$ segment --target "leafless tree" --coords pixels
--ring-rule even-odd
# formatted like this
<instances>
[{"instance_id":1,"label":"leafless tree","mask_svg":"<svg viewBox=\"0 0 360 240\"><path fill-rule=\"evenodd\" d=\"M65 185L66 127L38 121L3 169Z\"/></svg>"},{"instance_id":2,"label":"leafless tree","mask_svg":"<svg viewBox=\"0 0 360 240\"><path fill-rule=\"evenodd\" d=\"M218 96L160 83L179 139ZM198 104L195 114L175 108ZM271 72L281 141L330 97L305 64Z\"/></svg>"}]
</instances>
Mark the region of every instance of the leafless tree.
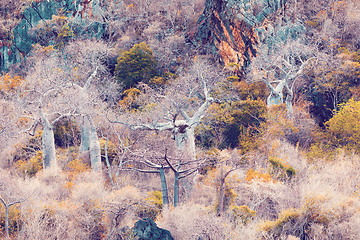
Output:
<instances>
[{"instance_id":1,"label":"leafless tree","mask_svg":"<svg viewBox=\"0 0 360 240\"><path fill-rule=\"evenodd\" d=\"M216 87L216 83L222 80L220 72L212 65L208 61L198 57L194 62L189 71L179 78L174 80L163 88L153 89L146 87L142 90L147 93L143 95L144 99L148 105L155 104L151 111L146 110L136 114L132 114L128 115L128 119L122 119L113 120L109 119L110 122L123 124L133 130L147 130L159 132L164 131L170 131L178 149L188 151L192 160L195 160L195 137L194 130L204 116L208 108L215 100L211 95L211 91Z\"/></svg>"},{"instance_id":2,"label":"leafless tree","mask_svg":"<svg viewBox=\"0 0 360 240\"><path fill-rule=\"evenodd\" d=\"M299 39L286 38L288 37L284 35L284 30L293 28L297 30L298 26L290 24L290 26L286 25L275 32L278 36L273 38L269 37L269 39L259 46L257 56L253 60L251 64L251 81L263 81L268 87L270 91L270 95L267 99L267 105L269 106L281 104L285 102L289 119L293 117L293 100L296 83L300 77L304 75L311 62L316 59L316 49L305 44ZM284 93L286 93L286 97L284 102Z\"/></svg>"}]
</instances>

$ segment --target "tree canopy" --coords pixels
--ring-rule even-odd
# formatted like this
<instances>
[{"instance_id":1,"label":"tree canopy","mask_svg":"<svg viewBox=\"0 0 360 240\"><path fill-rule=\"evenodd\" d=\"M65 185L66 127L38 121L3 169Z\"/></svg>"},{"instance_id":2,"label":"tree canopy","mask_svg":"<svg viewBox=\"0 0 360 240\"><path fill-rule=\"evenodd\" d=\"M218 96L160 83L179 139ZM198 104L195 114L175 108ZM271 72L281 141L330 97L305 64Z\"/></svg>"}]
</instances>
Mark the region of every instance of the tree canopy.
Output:
<instances>
[{"instance_id":1,"label":"tree canopy","mask_svg":"<svg viewBox=\"0 0 360 240\"><path fill-rule=\"evenodd\" d=\"M127 89L133 87L140 82L148 83L153 77L157 76L156 65L157 67L157 62L154 56L152 51L147 44L143 43L136 44L128 51L122 52L117 59L117 63L115 69L115 74L119 82L123 83Z\"/></svg>"}]
</instances>

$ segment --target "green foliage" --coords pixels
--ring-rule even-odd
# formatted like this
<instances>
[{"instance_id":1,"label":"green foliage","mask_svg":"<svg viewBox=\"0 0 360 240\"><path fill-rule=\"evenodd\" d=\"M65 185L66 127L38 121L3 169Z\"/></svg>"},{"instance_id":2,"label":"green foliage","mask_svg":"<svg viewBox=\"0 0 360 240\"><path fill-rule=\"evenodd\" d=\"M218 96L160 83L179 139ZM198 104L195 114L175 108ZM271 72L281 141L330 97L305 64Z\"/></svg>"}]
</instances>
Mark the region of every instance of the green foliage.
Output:
<instances>
[{"instance_id":1,"label":"green foliage","mask_svg":"<svg viewBox=\"0 0 360 240\"><path fill-rule=\"evenodd\" d=\"M75 35L71 28L69 24L69 18L61 14L57 15L53 15L51 20L42 20L33 30L33 31L40 41L39 41L42 46L47 46L50 42L54 42L55 48L60 48L64 46L67 42L75 37Z\"/></svg>"},{"instance_id":2,"label":"green foliage","mask_svg":"<svg viewBox=\"0 0 360 240\"><path fill-rule=\"evenodd\" d=\"M335 113L335 115L326 123L327 129L333 142L336 146L343 147L359 152L360 148L359 144L360 140L360 101L356 101L351 98L347 103L339 104L339 111Z\"/></svg>"},{"instance_id":3,"label":"green foliage","mask_svg":"<svg viewBox=\"0 0 360 240\"><path fill-rule=\"evenodd\" d=\"M217 147L222 149L230 147L232 148L239 147L244 153L252 149L256 148L256 138L262 133L266 118L266 113L267 109L264 102L255 100L247 100L245 101L217 104L212 104L208 111L208 116L202 121L202 125L197 130L197 139L200 140L201 144L206 147Z\"/></svg>"},{"instance_id":4,"label":"green foliage","mask_svg":"<svg viewBox=\"0 0 360 240\"><path fill-rule=\"evenodd\" d=\"M141 82L148 83L153 77L157 76L156 65L157 67L157 62L154 57L151 49L144 42L139 44L135 44L129 51L125 51L120 54L117 60L117 64L115 68L115 74L118 80L124 84L127 89L134 87L137 83Z\"/></svg>"},{"instance_id":5,"label":"green foliage","mask_svg":"<svg viewBox=\"0 0 360 240\"><path fill-rule=\"evenodd\" d=\"M321 119L321 125L332 117L334 109L336 111L339 104L346 102L351 98L359 98L360 94L359 79L360 81L360 50L353 52L344 47L338 48L338 53L336 56L336 62L330 62L326 60L322 61L317 61L317 66L310 71L309 75L313 80L313 86L310 88L306 88L306 94L308 98L313 104L313 114Z\"/></svg>"}]
</instances>

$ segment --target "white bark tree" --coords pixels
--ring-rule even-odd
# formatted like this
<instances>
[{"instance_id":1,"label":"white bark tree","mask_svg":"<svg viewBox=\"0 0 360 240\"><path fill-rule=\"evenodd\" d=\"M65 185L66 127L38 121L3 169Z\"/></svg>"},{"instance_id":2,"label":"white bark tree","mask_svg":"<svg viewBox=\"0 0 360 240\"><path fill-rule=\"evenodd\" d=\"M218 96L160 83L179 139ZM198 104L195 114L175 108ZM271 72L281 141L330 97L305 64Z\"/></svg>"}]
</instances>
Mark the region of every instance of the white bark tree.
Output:
<instances>
[{"instance_id":1,"label":"white bark tree","mask_svg":"<svg viewBox=\"0 0 360 240\"><path fill-rule=\"evenodd\" d=\"M161 183L162 195L162 201L165 209L169 206L169 197L165 171L170 168L174 175L174 181L173 188L174 192L173 201L173 206L177 206L179 202L179 198L180 196L179 192L180 180L188 176L197 171L203 163L203 161L185 161L180 157L173 157L168 155L167 149L165 149L162 157L160 152L155 151L147 152L146 149L142 155L138 153L130 151L129 157L131 162L135 162L142 165L143 168L138 167L126 168L121 169L124 170L131 170L143 173L150 173L159 174Z\"/></svg>"},{"instance_id":2,"label":"white bark tree","mask_svg":"<svg viewBox=\"0 0 360 240\"><path fill-rule=\"evenodd\" d=\"M285 102L289 119L293 117L293 105L292 101L294 96L294 89L299 78L304 75L312 60L316 59L315 49L301 42L301 40L294 37L294 39L290 36L284 36L284 32L293 30L297 31L297 26L295 23L294 26L286 26L281 28L267 39L265 39L264 43L259 45L257 56L253 60L251 64L251 81L263 81L268 87L270 94L267 99L267 105L269 106L281 104ZM287 95L284 102L284 92Z\"/></svg>"},{"instance_id":3,"label":"white bark tree","mask_svg":"<svg viewBox=\"0 0 360 240\"><path fill-rule=\"evenodd\" d=\"M131 120L109 120L110 122L123 124L133 130L148 130L160 132L163 131L170 131L178 149L179 150L188 152L192 160L196 159L195 138L195 129L205 115L207 108L216 100L210 94L212 89L216 87L216 83L221 80L221 75L219 71L206 60L199 57L194 59L194 63L188 72L179 78L174 80L162 89L156 89L144 88L145 95L143 94L144 101L148 101L144 105L144 111L141 111L136 114L130 114ZM145 110L149 108L152 110Z\"/></svg>"},{"instance_id":4,"label":"white bark tree","mask_svg":"<svg viewBox=\"0 0 360 240\"><path fill-rule=\"evenodd\" d=\"M81 41L77 41L69 44L63 49L62 53L66 60L60 64L66 73L66 77L69 79L66 84L68 88L67 95L71 96L71 105L80 116L81 124L81 143L78 151L88 154L90 158L91 166L94 171L101 171L101 151L99 139L96 126L96 120L97 116L102 114L103 100L111 101L112 97L117 94L118 86L115 85L108 73L104 63L109 51L109 47L105 44L101 42Z\"/></svg>"},{"instance_id":5,"label":"white bark tree","mask_svg":"<svg viewBox=\"0 0 360 240\"><path fill-rule=\"evenodd\" d=\"M42 139L43 165L44 169L49 168L56 170L57 166L55 151L54 134L53 129L56 123L63 118L72 116L76 113L69 103L69 98L64 93L66 89L65 79L61 75L61 69L55 67L58 65L56 63L57 59L53 56L49 57L42 56L42 58L34 63L35 66L26 78L22 86L22 91L19 95L19 99L21 100L23 112L23 117L33 120L30 127L27 131L34 134L38 125L43 127Z\"/></svg>"},{"instance_id":6,"label":"white bark tree","mask_svg":"<svg viewBox=\"0 0 360 240\"><path fill-rule=\"evenodd\" d=\"M163 88L155 89L151 89L145 86L143 95L144 103L143 110L136 113L129 113L128 120L124 119L111 120L108 118L110 122L122 124L133 130L152 131L158 132L169 131L175 141L175 145L181 156L170 161L168 157L164 158L165 164L156 164L149 162L141 162L147 166L155 170L151 171L147 170L140 170L149 173L159 173L162 180L162 189L165 199L167 194L165 189L166 185L165 176L163 172L164 168L170 168L173 172L175 176L174 185L174 205L176 206L179 201L179 180L197 171L197 167L187 167L185 170L180 167L196 162L195 129L205 115L207 109L215 99L210 96L211 90L215 88L218 81L222 80L220 72L205 59L199 57L194 59L194 62L189 71L179 78L174 80ZM163 199L165 204L169 200Z\"/></svg>"},{"instance_id":7,"label":"white bark tree","mask_svg":"<svg viewBox=\"0 0 360 240\"><path fill-rule=\"evenodd\" d=\"M96 128L94 123L91 117L91 113L88 108L92 109L91 108L92 96L89 94L90 90L90 86L96 75L98 71L97 66L82 88L79 84L73 82L68 84L69 87L73 87L75 91L71 94L77 97L76 106L73 106L80 115L81 113L81 143L79 149L80 152L85 152L89 153L91 164L92 170L97 171L101 171L101 151L99 139L97 135Z\"/></svg>"},{"instance_id":8,"label":"white bark tree","mask_svg":"<svg viewBox=\"0 0 360 240\"><path fill-rule=\"evenodd\" d=\"M70 44L60 50L55 50L42 47L38 45L30 58L33 62L34 66L23 85L23 91L21 97L24 108L24 117L34 120L29 130L35 131L38 125L42 125L43 129L43 154L44 168L52 167L56 168L56 163L54 137L53 129L56 123L64 117L79 116L82 118L82 140L80 150L88 150L91 158L92 167L95 171L101 169L101 159L100 146L93 117L100 109L102 96L109 97L105 87L101 88L104 84L99 82L100 75L105 82L109 79L106 74L106 70L101 63L106 54L108 47L101 42L93 43L89 41L78 41ZM108 87L114 87L109 81Z\"/></svg>"}]
</instances>

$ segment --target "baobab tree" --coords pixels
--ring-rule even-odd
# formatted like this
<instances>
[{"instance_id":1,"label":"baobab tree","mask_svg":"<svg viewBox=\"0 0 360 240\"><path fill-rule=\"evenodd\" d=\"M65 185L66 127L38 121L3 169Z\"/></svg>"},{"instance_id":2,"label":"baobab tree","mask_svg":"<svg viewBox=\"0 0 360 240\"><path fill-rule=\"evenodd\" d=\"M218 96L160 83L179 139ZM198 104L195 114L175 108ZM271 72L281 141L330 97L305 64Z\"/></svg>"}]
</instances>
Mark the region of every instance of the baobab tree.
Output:
<instances>
[{"instance_id":1,"label":"baobab tree","mask_svg":"<svg viewBox=\"0 0 360 240\"><path fill-rule=\"evenodd\" d=\"M298 35L302 30L302 24L293 24L292 23L284 26L276 31L268 33L269 35L262 44L259 45L257 56L252 61L250 70L251 72L251 81L263 81L271 92L267 99L267 105L269 106L281 104L285 102L289 119L293 117L293 113L292 102L294 94L294 89L299 78L304 75L311 62L316 59L315 49L304 43ZM284 92L287 95L284 102Z\"/></svg>"},{"instance_id":2,"label":"baobab tree","mask_svg":"<svg viewBox=\"0 0 360 240\"><path fill-rule=\"evenodd\" d=\"M170 169L174 174L174 179L173 188L174 192L173 201L173 205L177 206L179 202L179 181L197 171L202 165L203 161L199 160L194 161L184 158L184 156L180 156L174 157L177 151L170 151L170 149L166 149L172 144L164 144L165 149L157 147L151 144L151 149L141 149L133 151L129 150L127 158L128 158L127 162L134 163L137 165L129 168L125 167L121 170L130 170L143 173L150 174L157 174L160 176L162 195L162 200L164 208L166 208L169 206L169 202L168 185L166 179L166 171Z\"/></svg>"},{"instance_id":3,"label":"baobab tree","mask_svg":"<svg viewBox=\"0 0 360 240\"><path fill-rule=\"evenodd\" d=\"M99 139L95 122L97 116L102 114L101 110L105 108L104 99L111 103L113 98L118 92L118 86L108 73L107 69L104 65L105 60L109 53L109 47L102 42L77 41L71 43L63 49L63 53L68 60L63 63L63 67L66 71L69 79L67 83L68 90L67 94L71 97L71 102L72 106L80 116L81 126L81 143L79 149L80 152L89 154L91 162L91 166L94 171L101 170L101 152Z\"/></svg>"},{"instance_id":4,"label":"baobab tree","mask_svg":"<svg viewBox=\"0 0 360 240\"><path fill-rule=\"evenodd\" d=\"M55 124L65 117L69 117L75 114L75 110L69 104L69 97L63 94L66 87L65 80L61 74L61 69L56 68L57 57L54 55L45 56L44 54L38 53L36 54L41 58L34 63L34 67L28 75L22 85L22 90L19 96L23 108L23 113L22 118L32 119L32 124L27 130L29 133L34 134L39 124L43 127L42 138L43 168L49 168L56 169L57 165L55 153L54 133L53 130Z\"/></svg>"},{"instance_id":5,"label":"baobab tree","mask_svg":"<svg viewBox=\"0 0 360 240\"><path fill-rule=\"evenodd\" d=\"M79 41L70 44L63 49L57 50L47 47L36 46L33 59L34 66L24 81L21 99L24 106L24 112L23 117L33 120L32 124L28 130L35 131L38 125L43 126L43 153L44 169L56 165L55 149L53 127L62 119L66 117L76 116L81 117L82 121L81 125L82 133L80 151L89 151L93 169L99 171L101 163L100 145L93 119L94 114L101 104L101 96L108 96L105 89L99 89L99 77L107 82L106 70L101 63L102 58L107 50L106 44L98 43L90 45L90 42L83 42ZM110 81L108 86L113 87Z\"/></svg>"},{"instance_id":6,"label":"baobab tree","mask_svg":"<svg viewBox=\"0 0 360 240\"><path fill-rule=\"evenodd\" d=\"M113 120L108 118L110 122L123 124L133 130L147 130L159 132L166 131L170 131L178 149L189 153L191 159L195 161L195 129L205 115L207 109L215 100L211 95L211 91L216 87L216 83L222 80L221 73L206 59L202 57L195 58L190 70L177 79L173 80L162 88L153 89L144 84L142 88L143 92L142 96L144 103L144 111L139 111L136 113L127 114L127 119L122 114L122 119Z\"/></svg>"}]
</instances>

